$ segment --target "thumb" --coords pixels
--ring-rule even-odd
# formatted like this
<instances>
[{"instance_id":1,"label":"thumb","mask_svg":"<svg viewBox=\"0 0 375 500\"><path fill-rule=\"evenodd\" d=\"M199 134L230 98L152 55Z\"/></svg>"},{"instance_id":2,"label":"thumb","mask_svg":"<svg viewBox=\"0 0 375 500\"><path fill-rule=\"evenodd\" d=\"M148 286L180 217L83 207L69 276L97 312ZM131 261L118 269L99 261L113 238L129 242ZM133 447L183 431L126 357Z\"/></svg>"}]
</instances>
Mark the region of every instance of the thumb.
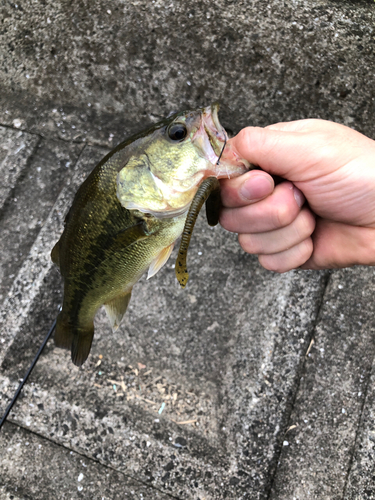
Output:
<instances>
[{"instance_id":1,"label":"thumb","mask_svg":"<svg viewBox=\"0 0 375 500\"><path fill-rule=\"evenodd\" d=\"M348 141L348 133L351 137L355 134L358 141L361 134L346 127L329 121L313 119L274 124L265 128L255 127L248 127L240 131L238 135L230 140L231 147L236 151L239 156L260 167L268 173L282 177L293 182L309 181L321 175L326 175L330 169L334 169L348 161L348 154L344 146Z\"/></svg>"}]
</instances>

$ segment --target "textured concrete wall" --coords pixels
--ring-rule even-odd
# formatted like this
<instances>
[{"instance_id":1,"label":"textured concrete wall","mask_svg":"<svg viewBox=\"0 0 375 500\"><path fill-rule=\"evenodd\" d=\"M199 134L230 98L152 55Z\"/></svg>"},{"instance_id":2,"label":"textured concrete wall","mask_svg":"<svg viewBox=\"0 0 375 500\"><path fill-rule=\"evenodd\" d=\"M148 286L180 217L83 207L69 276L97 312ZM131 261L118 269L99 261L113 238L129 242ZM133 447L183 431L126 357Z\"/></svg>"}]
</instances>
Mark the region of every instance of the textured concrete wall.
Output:
<instances>
[{"instance_id":1,"label":"textured concrete wall","mask_svg":"<svg viewBox=\"0 0 375 500\"><path fill-rule=\"evenodd\" d=\"M0 40L5 54L0 66L1 90L1 123L14 124L43 133L79 141L86 139L110 146L147 122L166 115L172 110L205 104L218 100L229 107L225 113L225 124L234 131L248 124L263 125L271 122L310 117L321 117L350 125L375 137L374 112L374 7L372 1L275 0L229 1L196 0L190 2L151 0L105 2L101 0L62 1L40 0L12 2L4 0L1 8L2 28Z\"/></svg>"}]
</instances>

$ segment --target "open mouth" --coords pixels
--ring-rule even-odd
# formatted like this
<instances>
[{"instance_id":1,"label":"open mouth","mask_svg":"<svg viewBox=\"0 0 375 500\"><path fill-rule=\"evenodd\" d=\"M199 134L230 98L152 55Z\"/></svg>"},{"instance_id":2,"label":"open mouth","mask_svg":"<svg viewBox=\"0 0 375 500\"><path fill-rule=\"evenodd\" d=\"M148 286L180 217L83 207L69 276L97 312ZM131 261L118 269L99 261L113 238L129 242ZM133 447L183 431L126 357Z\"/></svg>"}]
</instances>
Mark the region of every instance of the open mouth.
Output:
<instances>
[{"instance_id":1,"label":"open mouth","mask_svg":"<svg viewBox=\"0 0 375 500\"><path fill-rule=\"evenodd\" d=\"M214 104L203 109L203 125L209 140L212 149L217 158L215 162L211 162L215 164L221 154L223 147L226 142L228 138L225 130L220 123L218 116L219 104L215 102Z\"/></svg>"}]
</instances>

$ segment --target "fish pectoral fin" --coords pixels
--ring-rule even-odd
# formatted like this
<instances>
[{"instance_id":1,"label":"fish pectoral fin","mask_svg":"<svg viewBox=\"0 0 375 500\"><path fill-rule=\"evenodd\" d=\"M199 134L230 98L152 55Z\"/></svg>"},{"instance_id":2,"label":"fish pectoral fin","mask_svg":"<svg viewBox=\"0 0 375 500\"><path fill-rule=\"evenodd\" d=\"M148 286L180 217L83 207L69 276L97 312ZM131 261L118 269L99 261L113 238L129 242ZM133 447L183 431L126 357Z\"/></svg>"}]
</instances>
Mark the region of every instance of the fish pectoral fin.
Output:
<instances>
[{"instance_id":1,"label":"fish pectoral fin","mask_svg":"<svg viewBox=\"0 0 375 500\"><path fill-rule=\"evenodd\" d=\"M105 310L111 325L113 331L117 330L124 315L127 309L131 296L131 290L123 294L119 295L110 301L104 304Z\"/></svg>"},{"instance_id":2,"label":"fish pectoral fin","mask_svg":"<svg viewBox=\"0 0 375 500\"><path fill-rule=\"evenodd\" d=\"M60 267L59 244L59 242L57 242L53 248L51 252L51 259L53 263L59 267Z\"/></svg>"},{"instance_id":3,"label":"fish pectoral fin","mask_svg":"<svg viewBox=\"0 0 375 500\"><path fill-rule=\"evenodd\" d=\"M71 348L71 358L73 363L77 366L81 366L86 360L89 354L94 334L94 323L83 328L81 327L75 328L72 341Z\"/></svg>"},{"instance_id":4,"label":"fish pectoral fin","mask_svg":"<svg viewBox=\"0 0 375 500\"><path fill-rule=\"evenodd\" d=\"M136 224L119 232L115 237L115 243L116 247L123 249L133 244L138 241L142 240L148 237L150 233L147 228L145 221L141 220Z\"/></svg>"},{"instance_id":5,"label":"fish pectoral fin","mask_svg":"<svg viewBox=\"0 0 375 500\"><path fill-rule=\"evenodd\" d=\"M164 248L159 254L152 262L149 267L148 272L147 279L149 279L157 273L163 266L167 261L169 258L174 247L174 243L173 243L167 247Z\"/></svg>"}]
</instances>

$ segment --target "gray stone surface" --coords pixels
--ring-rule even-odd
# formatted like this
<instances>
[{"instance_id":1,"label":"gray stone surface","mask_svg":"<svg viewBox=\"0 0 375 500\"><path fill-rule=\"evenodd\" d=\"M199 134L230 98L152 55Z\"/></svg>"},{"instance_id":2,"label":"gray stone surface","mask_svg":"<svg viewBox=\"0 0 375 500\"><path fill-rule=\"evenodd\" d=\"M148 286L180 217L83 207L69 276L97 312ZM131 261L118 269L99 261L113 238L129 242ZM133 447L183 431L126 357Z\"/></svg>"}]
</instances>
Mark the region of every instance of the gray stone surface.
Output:
<instances>
[{"instance_id":1,"label":"gray stone surface","mask_svg":"<svg viewBox=\"0 0 375 500\"><path fill-rule=\"evenodd\" d=\"M375 384L374 375L375 377L374 363L371 370L371 375L367 382L366 391L366 398L361 421L357 436L356 447L345 493L344 500L373 500L375 497L375 476L374 472L375 458L375 428L374 424L375 420L375 396L374 392Z\"/></svg>"},{"instance_id":2,"label":"gray stone surface","mask_svg":"<svg viewBox=\"0 0 375 500\"><path fill-rule=\"evenodd\" d=\"M375 308L373 302L375 283L374 269L354 268L334 272L331 277L324 298L312 345L303 371L289 423L289 430L285 435L284 444L271 498L275 500L318 498L322 500L342 499L345 489L349 471L352 464L354 449L361 420L363 408L368 388L372 388L370 375L375 352L374 337L375 326L374 321ZM346 495L347 499L364 498L352 488L352 493Z\"/></svg>"},{"instance_id":3,"label":"gray stone surface","mask_svg":"<svg viewBox=\"0 0 375 500\"><path fill-rule=\"evenodd\" d=\"M96 462L46 440L33 433L8 423L0 436L0 446L2 450L0 457L1 474L0 479L0 499L5 500L23 500L40 498L73 500L85 498L92 500L165 500L172 498L146 485L138 483L109 467L104 467Z\"/></svg>"},{"instance_id":4,"label":"gray stone surface","mask_svg":"<svg viewBox=\"0 0 375 500\"><path fill-rule=\"evenodd\" d=\"M109 4L100 0L61 2L33 0L32 5L20 0L17 4L7 1L2 4L3 21L0 42L6 50L0 69L2 84L0 123L17 126L46 135L80 141L86 138L106 146L119 141L126 134L176 109L204 104L219 100L229 106L225 118L226 124L234 130L250 124L263 125L273 122L314 116L339 121L374 136L374 46L373 42L375 15L373 1L275 0L166 2L162 0L113 1Z\"/></svg>"},{"instance_id":5,"label":"gray stone surface","mask_svg":"<svg viewBox=\"0 0 375 500\"><path fill-rule=\"evenodd\" d=\"M71 177L69 171L75 163L83 146L75 144L70 144L60 141L47 141L42 140L34 150L32 157L28 157L27 168L23 170L24 179L16 185L14 184L12 193L2 211L0 250L1 257L0 272L0 300L4 298L18 270L21 266L52 207L65 181ZM27 147L23 139L24 133L0 127L0 132L5 138L4 145L12 141L11 132L14 136L17 154L13 153L9 154L3 164L5 170L12 171L8 164L21 165L25 154L27 154ZM37 137L29 136L29 140L33 145ZM17 158L17 163L12 159Z\"/></svg>"},{"instance_id":6,"label":"gray stone surface","mask_svg":"<svg viewBox=\"0 0 375 500\"><path fill-rule=\"evenodd\" d=\"M29 134L19 131L4 127L0 127L0 175L1 179L0 192L0 209L3 209L5 203L9 197L13 188L14 188L19 177L26 170L28 161L32 154L39 140L37 136Z\"/></svg>"},{"instance_id":7,"label":"gray stone surface","mask_svg":"<svg viewBox=\"0 0 375 500\"><path fill-rule=\"evenodd\" d=\"M254 257L243 254L234 236L218 228L210 229L200 217L189 252L190 283L184 292L174 280L173 259L150 281L143 280L135 287L129 310L120 329L113 335L102 310L97 317L93 348L89 360L80 370L71 364L69 353L48 345L0 437L0 489L0 499L103 498L171 498L200 500L375 499L373 472L374 361L373 270L359 268L331 273L293 272L280 276L261 269ZM57 2L34 0L17 2L4 1L0 8L0 44L3 57L0 63L0 177L0 259L2 304L0 318L0 413L4 410L58 310L62 295L61 279L50 261L50 251L62 230L64 216L81 181L107 150L87 143L108 147L172 110L203 105L218 99L225 104L222 119L232 133L246 125L317 116L338 121L374 137L374 3L366 0L351 2L292 0L162 2L158 0Z\"/></svg>"}]
</instances>

